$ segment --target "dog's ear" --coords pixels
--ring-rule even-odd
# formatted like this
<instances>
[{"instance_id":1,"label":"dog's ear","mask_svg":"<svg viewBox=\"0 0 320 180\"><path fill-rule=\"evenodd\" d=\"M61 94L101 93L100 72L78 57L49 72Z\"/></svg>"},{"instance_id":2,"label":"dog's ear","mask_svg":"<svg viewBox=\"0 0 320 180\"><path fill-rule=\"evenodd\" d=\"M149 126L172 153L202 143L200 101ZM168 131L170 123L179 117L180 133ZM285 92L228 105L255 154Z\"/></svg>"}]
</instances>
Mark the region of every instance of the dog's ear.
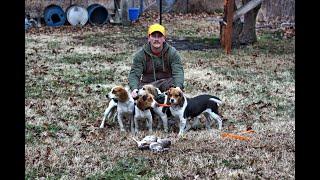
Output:
<instances>
[{"instance_id":1,"label":"dog's ear","mask_svg":"<svg viewBox=\"0 0 320 180\"><path fill-rule=\"evenodd\" d=\"M166 92L168 96L169 96L172 89L173 88L169 88Z\"/></svg>"},{"instance_id":2,"label":"dog's ear","mask_svg":"<svg viewBox=\"0 0 320 180\"><path fill-rule=\"evenodd\" d=\"M129 96L128 97L128 93L125 89L121 88L121 90L120 88L118 92L119 94L119 99L122 101L126 101L127 100Z\"/></svg>"},{"instance_id":3,"label":"dog's ear","mask_svg":"<svg viewBox=\"0 0 320 180\"><path fill-rule=\"evenodd\" d=\"M180 107L184 107L183 106L185 99L183 96L180 97L182 98L179 98L179 102L178 103ZM182 93L180 91L179 96L181 94L182 95Z\"/></svg>"},{"instance_id":4,"label":"dog's ear","mask_svg":"<svg viewBox=\"0 0 320 180\"><path fill-rule=\"evenodd\" d=\"M149 92L152 92L152 94L157 95L158 93L156 89L157 88L153 88L149 90L151 91Z\"/></svg>"}]
</instances>

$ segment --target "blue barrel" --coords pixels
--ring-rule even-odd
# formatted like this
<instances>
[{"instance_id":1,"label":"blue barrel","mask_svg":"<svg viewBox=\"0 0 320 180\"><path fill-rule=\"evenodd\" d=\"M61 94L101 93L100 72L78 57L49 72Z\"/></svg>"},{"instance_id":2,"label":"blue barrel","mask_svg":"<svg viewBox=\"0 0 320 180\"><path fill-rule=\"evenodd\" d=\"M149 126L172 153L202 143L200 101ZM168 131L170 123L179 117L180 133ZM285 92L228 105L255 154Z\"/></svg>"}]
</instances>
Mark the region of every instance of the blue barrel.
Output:
<instances>
[{"instance_id":1,"label":"blue barrel","mask_svg":"<svg viewBox=\"0 0 320 180\"><path fill-rule=\"evenodd\" d=\"M89 6L88 7L87 9L89 18L88 20L90 24L95 25L102 25L106 23L108 19L108 13L107 9L103 6L99 4L93 4Z\"/></svg>"},{"instance_id":2,"label":"blue barrel","mask_svg":"<svg viewBox=\"0 0 320 180\"><path fill-rule=\"evenodd\" d=\"M44 11L44 19L47 26L61 26L65 24L66 20L66 15L64 11L60 6L52 4L52 5L47 6Z\"/></svg>"},{"instance_id":3,"label":"blue barrel","mask_svg":"<svg viewBox=\"0 0 320 180\"><path fill-rule=\"evenodd\" d=\"M131 21L136 21L138 19L139 15L139 13L140 9L138 8L130 8L128 9L129 19Z\"/></svg>"}]
</instances>

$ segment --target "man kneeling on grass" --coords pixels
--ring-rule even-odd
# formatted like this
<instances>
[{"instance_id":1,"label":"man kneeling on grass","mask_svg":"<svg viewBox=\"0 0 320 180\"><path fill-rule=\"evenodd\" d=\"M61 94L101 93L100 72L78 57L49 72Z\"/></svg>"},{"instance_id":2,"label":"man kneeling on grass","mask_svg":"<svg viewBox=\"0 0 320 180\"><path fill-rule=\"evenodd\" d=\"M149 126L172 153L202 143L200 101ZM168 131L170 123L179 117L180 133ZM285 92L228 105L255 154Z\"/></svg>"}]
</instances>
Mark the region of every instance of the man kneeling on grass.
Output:
<instances>
[{"instance_id":1,"label":"man kneeling on grass","mask_svg":"<svg viewBox=\"0 0 320 180\"><path fill-rule=\"evenodd\" d=\"M132 64L128 79L130 88L132 91L132 96L134 99L137 95L137 89L140 89L143 85L147 84L151 84L160 89L161 93L167 90L171 87L179 87L183 90L184 76L184 71L181 60L181 57L175 48L170 45L166 42L166 33L165 29L162 25L158 24L154 24L149 27L148 32L148 41L139 51L135 53Z\"/></svg>"}]
</instances>

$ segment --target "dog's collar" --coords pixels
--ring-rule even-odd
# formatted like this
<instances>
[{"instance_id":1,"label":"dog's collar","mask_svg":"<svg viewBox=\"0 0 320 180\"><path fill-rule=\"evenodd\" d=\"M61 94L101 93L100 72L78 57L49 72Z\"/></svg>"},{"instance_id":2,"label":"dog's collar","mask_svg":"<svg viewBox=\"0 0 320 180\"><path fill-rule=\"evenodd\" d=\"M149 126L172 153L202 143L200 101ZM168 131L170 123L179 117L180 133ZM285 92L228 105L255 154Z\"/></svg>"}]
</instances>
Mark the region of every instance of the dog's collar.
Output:
<instances>
[{"instance_id":1,"label":"dog's collar","mask_svg":"<svg viewBox=\"0 0 320 180\"><path fill-rule=\"evenodd\" d=\"M162 94L158 94L154 99L156 102L161 103L166 103L164 102L165 98L165 94L163 92Z\"/></svg>"}]
</instances>

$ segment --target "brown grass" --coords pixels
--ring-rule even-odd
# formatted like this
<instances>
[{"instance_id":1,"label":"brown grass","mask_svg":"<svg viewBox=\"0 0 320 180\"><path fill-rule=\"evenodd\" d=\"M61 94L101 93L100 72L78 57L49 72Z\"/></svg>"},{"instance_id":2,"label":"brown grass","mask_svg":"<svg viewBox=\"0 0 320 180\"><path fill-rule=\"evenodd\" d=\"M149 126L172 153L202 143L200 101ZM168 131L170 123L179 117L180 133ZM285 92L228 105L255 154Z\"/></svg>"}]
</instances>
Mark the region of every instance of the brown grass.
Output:
<instances>
[{"instance_id":1,"label":"brown grass","mask_svg":"<svg viewBox=\"0 0 320 180\"><path fill-rule=\"evenodd\" d=\"M26 124L25 143L26 179L48 178L77 179L87 178L94 179L119 179L123 178L156 179L294 179L295 173L295 70L294 39L277 40L268 32L258 32L259 41L255 44L233 50L231 55L226 55L222 49L213 49L202 51L179 51L183 58L183 65L185 69L185 82L187 95L192 96L203 93L208 93L220 97L224 102L221 111L224 120L223 132L237 133L250 127L256 132L246 135L252 137L252 141L241 141L222 138L215 127L213 132L206 131L204 127L188 131L184 138L178 139L176 129L166 134L161 130L154 133L161 137L169 137L172 141L172 146L168 152L160 154L139 150L130 138L130 134L120 134L117 123L109 121L106 128L102 130L99 127L107 102L105 95L114 85L127 84L127 77L130 66L132 54L139 48L135 43L135 39L145 37L146 25L153 23L144 17L132 27L106 25L102 27L93 27L87 26L81 29L69 27L33 29L26 34L25 67L26 71L25 104ZM201 38L218 37L218 25L207 20L211 15L202 14L196 18L168 15L164 17L165 24L168 28L169 36ZM143 131L137 138L142 138L148 131Z\"/></svg>"}]
</instances>

